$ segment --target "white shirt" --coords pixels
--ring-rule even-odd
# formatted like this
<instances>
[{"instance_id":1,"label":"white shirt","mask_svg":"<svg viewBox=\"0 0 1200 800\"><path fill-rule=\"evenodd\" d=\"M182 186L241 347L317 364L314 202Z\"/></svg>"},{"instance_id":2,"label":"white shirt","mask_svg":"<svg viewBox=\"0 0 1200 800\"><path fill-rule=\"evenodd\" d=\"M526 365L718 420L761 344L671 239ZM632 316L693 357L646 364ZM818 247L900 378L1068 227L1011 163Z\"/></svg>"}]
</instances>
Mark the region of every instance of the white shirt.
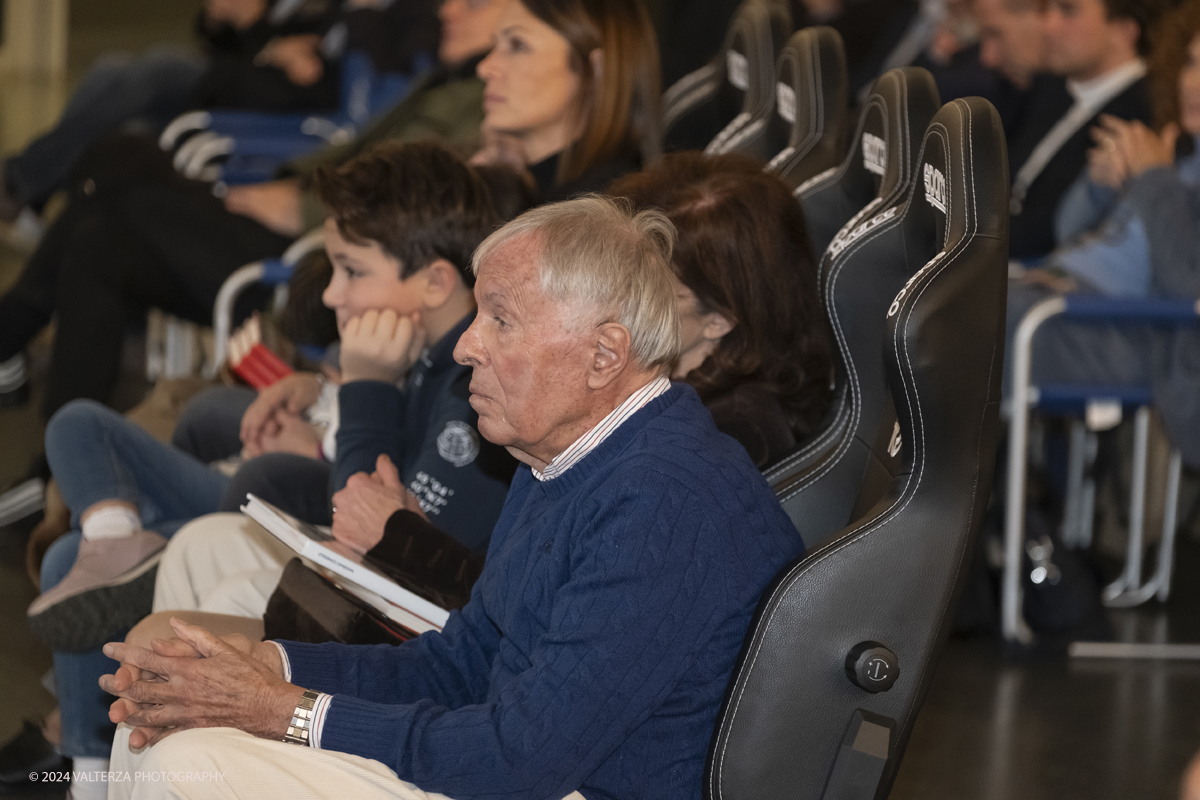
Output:
<instances>
[{"instance_id":1,"label":"white shirt","mask_svg":"<svg viewBox=\"0 0 1200 800\"><path fill-rule=\"evenodd\" d=\"M1066 89L1076 101L1067 112L1033 149L1014 177L1011 189L1010 210L1015 216L1021 213L1026 195L1031 185L1068 140L1112 99L1146 74L1146 65L1141 59L1135 59L1089 81L1067 81Z\"/></svg>"},{"instance_id":2,"label":"white shirt","mask_svg":"<svg viewBox=\"0 0 1200 800\"><path fill-rule=\"evenodd\" d=\"M670 388L670 380L664 376L660 376L633 393L595 426L584 434L551 461L544 471L532 470L534 477L540 481L548 481L558 477L596 448L626 420L652 400L664 393Z\"/></svg>"}]
</instances>

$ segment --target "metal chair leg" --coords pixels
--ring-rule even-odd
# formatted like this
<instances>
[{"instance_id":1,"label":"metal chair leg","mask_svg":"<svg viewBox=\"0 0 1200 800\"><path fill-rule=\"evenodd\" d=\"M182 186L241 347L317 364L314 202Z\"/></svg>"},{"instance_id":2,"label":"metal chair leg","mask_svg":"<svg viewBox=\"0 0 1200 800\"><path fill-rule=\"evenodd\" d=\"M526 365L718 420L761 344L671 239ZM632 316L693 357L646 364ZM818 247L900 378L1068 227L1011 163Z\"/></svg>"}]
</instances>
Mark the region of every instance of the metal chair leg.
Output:
<instances>
[{"instance_id":1,"label":"metal chair leg","mask_svg":"<svg viewBox=\"0 0 1200 800\"><path fill-rule=\"evenodd\" d=\"M1082 527L1084 514L1083 506L1084 494L1087 428L1083 421L1078 419L1072 419L1069 424L1069 442L1066 495L1064 505L1064 514L1061 530L1061 540L1066 547L1077 548L1081 546L1083 537Z\"/></svg>"},{"instance_id":2,"label":"metal chair leg","mask_svg":"<svg viewBox=\"0 0 1200 800\"><path fill-rule=\"evenodd\" d=\"M1128 534L1125 566L1121 575L1117 580L1105 587L1102 593L1102 602L1111 607L1130 607L1144 602L1154 593L1145 594L1145 588L1142 584L1142 569L1144 534L1146 481L1149 440L1150 407L1144 406L1138 408L1135 419L1134 447Z\"/></svg>"},{"instance_id":3,"label":"metal chair leg","mask_svg":"<svg viewBox=\"0 0 1200 800\"><path fill-rule=\"evenodd\" d=\"M1169 598L1175 542L1178 526L1177 522L1178 500L1182 468L1182 457L1179 449L1172 449L1170 455L1167 490L1164 504L1163 527L1155 573L1150 583L1155 590L1157 600L1164 602Z\"/></svg>"},{"instance_id":4,"label":"metal chair leg","mask_svg":"<svg viewBox=\"0 0 1200 800\"><path fill-rule=\"evenodd\" d=\"M1024 548L1024 526L1027 444L1032 390L1031 383L1032 340L1039 326L1046 320L1064 311L1067 303L1062 297L1056 297L1043 301L1032 308L1020 322L1014 338L1012 413L1010 423L1005 515L1005 562L1001 588L1001 624L1003 637L1010 642L1031 643L1034 636L1024 620L1021 576Z\"/></svg>"},{"instance_id":5,"label":"metal chair leg","mask_svg":"<svg viewBox=\"0 0 1200 800\"><path fill-rule=\"evenodd\" d=\"M1082 489L1079 548L1084 549L1090 548L1093 542L1096 488L1094 470L1095 463L1098 453L1099 438L1096 432L1087 429L1085 440L1085 476Z\"/></svg>"}]
</instances>

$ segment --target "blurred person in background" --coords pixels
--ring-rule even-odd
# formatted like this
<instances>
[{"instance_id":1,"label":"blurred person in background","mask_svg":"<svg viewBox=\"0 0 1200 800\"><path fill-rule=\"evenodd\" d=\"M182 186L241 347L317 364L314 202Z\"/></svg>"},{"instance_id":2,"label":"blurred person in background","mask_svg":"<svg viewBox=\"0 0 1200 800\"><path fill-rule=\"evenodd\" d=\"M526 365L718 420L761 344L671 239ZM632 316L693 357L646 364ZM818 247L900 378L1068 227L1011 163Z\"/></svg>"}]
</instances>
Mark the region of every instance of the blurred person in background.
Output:
<instances>
[{"instance_id":1,"label":"blurred person in background","mask_svg":"<svg viewBox=\"0 0 1200 800\"><path fill-rule=\"evenodd\" d=\"M1092 132L1094 146L1088 153L1088 170L1064 201L1060 224L1073 238L1068 245L1056 250L1009 289L1008 322L1010 338L1024 312L1053 293L1080 292L1117 298L1194 300L1200 296L1200 157L1195 146L1200 135L1200 0L1186 0L1156 27L1149 74L1157 130L1139 121L1127 121L1105 116ZM1033 378L1138 385L1154 385L1158 409L1175 444L1183 451L1185 463L1200 463L1200 431L1194 422L1200 415L1200 337L1193 330L1137 325L1075 324L1051 319L1039 332L1034 353Z\"/></svg>"},{"instance_id":2,"label":"blurred person in background","mask_svg":"<svg viewBox=\"0 0 1200 800\"><path fill-rule=\"evenodd\" d=\"M175 116L189 109L216 106L271 111L332 109L337 101L336 51L323 52L322 38L340 16L336 0L298 4L287 0L206 0L195 25L204 53L168 46L154 47L139 55L119 54L105 55L93 63L74 90L55 127L0 163L0 223L12 225L6 231L21 244L35 245L40 231L40 213L53 193L67 189L71 174L86 150L122 125L134 124L155 134Z\"/></svg>"},{"instance_id":3,"label":"blurred person in background","mask_svg":"<svg viewBox=\"0 0 1200 800\"><path fill-rule=\"evenodd\" d=\"M1163 8L1162 0L1049 0L1042 14L1046 70L1059 79L1042 85L1029 100L1019 124L1009 137L1009 164L1012 177L1010 240L1010 257L1020 260L1042 257L1055 247L1054 222L1060 199L1085 168L1091 129L1103 115L1126 120L1151 121L1151 108L1143 55L1149 52L1151 28Z\"/></svg>"},{"instance_id":4,"label":"blurred person in background","mask_svg":"<svg viewBox=\"0 0 1200 800\"><path fill-rule=\"evenodd\" d=\"M438 52L440 63L407 97L348 144L324 149L285 166L286 179L231 189L222 201L213 195L209 184L180 177L156 142L145 137L115 136L91 149L71 189L68 206L50 228L14 286L0 298L0 381L0 397L20 401L25 391L24 346L57 314L58 322L43 411L47 418L67 401L81 396L107 403L117 376L126 325L152 306L202 324L210 324L214 299L226 276L248 262L279 255L296 236L321 224L326 212L306 186L318 165L342 163L379 141L436 138L461 145L478 140L483 83L474 75L477 63L490 46L503 0L448 0L438 8L443 28Z\"/></svg>"},{"instance_id":5,"label":"blurred person in background","mask_svg":"<svg viewBox=\"0 0 1200 800\"><path fill-rule=\"evenodd\" d=\"M658 155L660 82L656 38L648 13L638 0L509 0L499 20L496 46L478 67L486 86L484 94L484 149L475 155L474 163L508 164L528 171L536 185L539 202L553 201L584 192L601 191L617 177L640 168Z\"/></svg>"}]
</instances>

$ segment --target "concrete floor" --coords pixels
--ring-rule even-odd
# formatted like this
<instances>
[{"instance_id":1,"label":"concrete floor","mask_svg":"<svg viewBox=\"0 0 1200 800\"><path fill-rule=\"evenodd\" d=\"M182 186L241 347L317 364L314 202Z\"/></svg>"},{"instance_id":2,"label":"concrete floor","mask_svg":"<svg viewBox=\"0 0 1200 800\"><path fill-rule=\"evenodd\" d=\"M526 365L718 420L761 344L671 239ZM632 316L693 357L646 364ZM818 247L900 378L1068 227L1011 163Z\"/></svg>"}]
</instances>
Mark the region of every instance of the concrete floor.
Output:
<instances>
[{"instance_id":1,"label":"concrete floor","mask_svg":"<svg viewBox=\"0 0 1200 800\"><path fill-rule=\"evenodd\" d=\"M1047 800L1063 798L1163 800L1177 796L1177 782L1187 760L1200 746L1200 663L1069 662L1065 659L1013 660L991 638L952 639L945 651L912 737L891 797L895 800ZM24 610L35 594L23 567L24 530L0 529L0 682L7 688L0 709L0 743L17 731L23 718L40 718L55 705L40 681L50 665L50 653L30 637L24 622ZM72 3L71 74L75 78L97 54L113 49L137 49L156 42L186 42L195 0L78 0ZM1128 639L1162 636L1171 641L1200 641L1200 545L1185 541L1181 546L1176 593L1168 604L1115 616L1115 628ZM11 152L53 121L66 98L71 81L5 80L0 83L0 152ZM23 474L44 433L34 399L27 409L0 412L0 488ZM0 290L14 280L23 262L19 254L0 248ZM46 358L45 339L31 350L35 361Z\"/></svg>"}]
</instances>

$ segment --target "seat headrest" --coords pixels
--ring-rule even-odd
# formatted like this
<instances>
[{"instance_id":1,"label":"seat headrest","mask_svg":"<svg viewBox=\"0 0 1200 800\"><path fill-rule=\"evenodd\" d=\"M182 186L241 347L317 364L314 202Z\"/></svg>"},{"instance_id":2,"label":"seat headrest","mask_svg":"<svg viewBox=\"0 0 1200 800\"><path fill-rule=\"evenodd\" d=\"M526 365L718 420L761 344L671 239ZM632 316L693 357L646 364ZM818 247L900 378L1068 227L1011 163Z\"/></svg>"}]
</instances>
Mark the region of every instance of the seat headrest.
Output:
<instances>
[{"instance_id":1,"label":"seat headrest","mask_svg":"<svg viewBox=\"0 0 1200 800\"><path fill-rule=\"evenodd\" d=\"M775 110L768 125L771 131L769 139L786 141L787 145L768 163L768 168L793 187L838 164L843 157L848 124L846 63L841 35L835 30L821 25L798 30L788 41L780 55L777 67Z\"/></svg>"},{"instance_id":2,"label":"seat headrest","mask_svg":"<svg viewBox=\"0 0 1200 800\"><path fill-rule=\"evenodd\" d=\"M1006 285L1008 196L1003 131L996 110L979 97L952 101L938 113L923 143L933 169L944 168L945 192L934 182L927 202L922 177L907 204L946 209L942 232L947 246L914 275L887 313L885 368L901 426L904 469L869 514L779 573L764 595L750 627L714 731L703 789L707 800L791 797L807 800L828 797L827 786L848 723L859 710L895 723L894 736L883 743L887 766L865 796L887 796L942 646L970 547L985 511L995 460ZM899 672L889 690L872 693L851 682L846 663L862 643L879 643L895 654Z\"/></svg>"},{"instance_id":3,"label":"seat headrest","mask_svg":"<svg viewBox=\"0 0 1200 800\"><path fill-rule=\"evenodd\" d=\"M999 372L985 379L1002 362L1001 344L987 339L993 324L1003 330L1009 215L1006 210L1009 185L1006 145L1002 126L994 106L980 97L952 100L934 117L925 136L918 164L919 182L912 187L912 197L904 223L908 236L930 237L939 251L907 281L888 309L887 364L890 384L916 384L894 398L902 436L915 446L903 449L905 471L912 471L912 460L935 443L955 439L975 421L962 418L963 408L976 410L986 403L999 401Z\"/></svg>"},{"instance_id":4,"label":"seat headrest","mask_svg":"<svg viewBox=\"0 0 1200 800\"><path fill-rule=\"evenodd\" d=\"M775 74L777 58L792 31L790 12L786 6L769 0L749 0L738 9L732 21L719 59L723 58L724 77L718 90L718 104L725 109L737 109L732 119L708 144L706 153L740 152L767 160L786 144L786 139L782 139L774 147L764 136L775 104Z\"/></svg>"},{"instance_id":5,"label":"seat headrest","mask_svg":"<svg viewBox=\"0 0 1200 800\"><path fill-rule=\"evenodd\" d=\"M938 90L931 74L922 68L906 67L889 71L878 79L861 112L857 129L842 163L802 183L796 191L804 207L814 247L821 253L843 227L850 228L873 210L886 208L905 194L913 177L912 166L925 129L940 105Z\"/></svg>"},{"instance_id":6,"label":"seat headrest","mask_svg":"<svg viewBox=\"0 0 1200 800\"><path fill-rule=\"evenodd\" d=\"M705 148L741 114L765 107L768 115L773 102L772 87L776 56L792 30L789 7L778 0L746 0L735 10L721 48L708 64L686 75L666 90L662 98L664 150L673 151Z\"/></svg>"}]
</instances>

